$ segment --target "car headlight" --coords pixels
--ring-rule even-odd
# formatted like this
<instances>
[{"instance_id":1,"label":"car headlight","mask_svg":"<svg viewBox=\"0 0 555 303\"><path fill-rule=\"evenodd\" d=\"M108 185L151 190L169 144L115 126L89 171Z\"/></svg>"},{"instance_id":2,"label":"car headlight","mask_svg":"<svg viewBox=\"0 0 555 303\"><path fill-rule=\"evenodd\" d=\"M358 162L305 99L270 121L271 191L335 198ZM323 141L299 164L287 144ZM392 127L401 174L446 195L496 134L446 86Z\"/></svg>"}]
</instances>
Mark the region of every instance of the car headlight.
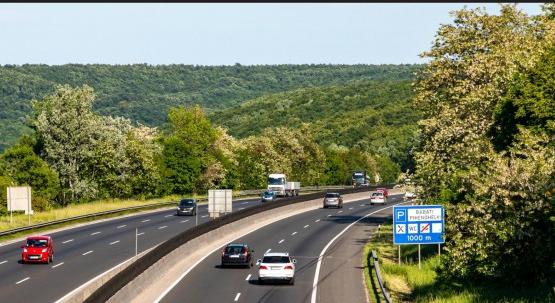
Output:
<instances>
[{"instance_id":1,"label":"car headlight","mask_svg":"<svg viewBox=\"0 0 555 303\"><path fill-rule=\"evenodd\" d=\"M43 253L47 252L47 249L45 248L43 249L42 250Z\"/></svg>"}]
</instances>

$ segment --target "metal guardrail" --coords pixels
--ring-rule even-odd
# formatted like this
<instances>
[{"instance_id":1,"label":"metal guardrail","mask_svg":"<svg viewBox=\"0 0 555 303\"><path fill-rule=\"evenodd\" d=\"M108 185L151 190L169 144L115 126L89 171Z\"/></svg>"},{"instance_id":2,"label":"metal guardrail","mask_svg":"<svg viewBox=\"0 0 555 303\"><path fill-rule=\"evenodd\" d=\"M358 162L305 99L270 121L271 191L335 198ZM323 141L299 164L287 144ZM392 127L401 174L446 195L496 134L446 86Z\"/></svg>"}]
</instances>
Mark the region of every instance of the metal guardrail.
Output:
<instances>
[{"instance_id":1,"label":"metal guardrail","mask_svg":"<svg viewBox=\"0 0 555 303\"><path fill-rule=\"evenodd\" d=\"M177 203L177 201L167 201L169 202L164 202L121 208L105 211L83 215L71 217L63 219L39 223L3 231L0 231L0 236L10 235L16 233L43 227L84 219L91 218L133 210L141 209L145 209L167 205L171 205ZM301 191L316 191L334 189L343 189L353 187L351 186L310 186L306 187L301 187ZM253 190L246 190L240 191L233 197L240 197L252 195L259 195L267 189L255 189ZM200 198L196 200L202 202L207 201L207 198Z\"/></svg>"},{"instance_id":2,"label":"metal guardrail","mask_svg":"<svg viewBox=\"0 0 555 303\"><path fill-rule=\"evenodd\" d=\"M382 292L387 303L392 303L392 300L389 293L385 287L383 278L382 278L379 266L377 254L375 250L372 250L372 259L376 276Z\"/></svg>"}]
</instances>

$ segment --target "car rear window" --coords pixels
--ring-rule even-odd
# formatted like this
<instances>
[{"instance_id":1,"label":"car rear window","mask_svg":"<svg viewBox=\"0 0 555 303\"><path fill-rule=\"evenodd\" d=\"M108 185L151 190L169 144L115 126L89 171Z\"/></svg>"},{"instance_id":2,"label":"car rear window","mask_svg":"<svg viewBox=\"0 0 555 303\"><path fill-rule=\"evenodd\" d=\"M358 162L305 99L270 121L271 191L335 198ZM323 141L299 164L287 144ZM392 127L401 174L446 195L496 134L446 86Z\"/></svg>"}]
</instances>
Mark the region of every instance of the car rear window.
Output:
<instances>
[{"instance_id":1,"label":"car rear window","mask_svg":"<svg viewBox=\"0 0 555 303\"><path fill-rule=\"evenodd\" d=\"M383 193L381 192L376 192L372 194L373 197L378 196L383 196Z\"/></svg>"},{"instance_id":2,"label":"car rear window","mask_svg":"<svg viewBox=\"0 0 555 303\"><path fill-rule=\"evenodd\" d=\"M242 246L227 246L225 252L227 254L238 254L243 253L247 250Z\"/></svg>"},{"instance_id":3,"label":"car rear window","mask_svg":"<svg viewBox=\"0 0 555 303\"><path fill-rule=\"evenodd\" d=\"M262 261L262 263L290 263L290 258L286 256L265 256Z\"/></svg>"},{"instance_id":4,"label":"car rear window","mask_svg":"<svg viewBox=\"0 0 555 303\"><path fill-rule=\"evenodd\" d=\"M27 242L27 246L38 247L47 247L48 240L44 239L28 239Z\"/></svg>"},{"instance_id":5,"label":"car rear window","mask_svg":"<svg viewBox=\"0 0 555 303\"><path fill-rule=\"evenodd\" d=\"M339 197L339 194L337 193L327 193L325 197L328 198L335 198Z\"/></svg>"},{"instance_id":6,"label":"car rear window","mask_svg":"<svg viewBox=\"0 0 555 303\"><path fill-rule=\"evenodd\" d=\"M194 204L194 200L190 199L185 199L187 200L181 200L180 205L183 206L193 206Z\"/></svg>"}]
</instances>

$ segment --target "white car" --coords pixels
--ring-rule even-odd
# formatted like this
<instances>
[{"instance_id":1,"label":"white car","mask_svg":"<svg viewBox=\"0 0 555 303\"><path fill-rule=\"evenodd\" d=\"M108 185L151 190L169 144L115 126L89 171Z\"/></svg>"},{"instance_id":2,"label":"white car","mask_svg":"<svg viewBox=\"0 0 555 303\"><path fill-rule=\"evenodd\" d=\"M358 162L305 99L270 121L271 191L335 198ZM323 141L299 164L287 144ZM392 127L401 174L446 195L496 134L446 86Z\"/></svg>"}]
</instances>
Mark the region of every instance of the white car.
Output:
<instances>
[{"instance_id":1,"label":"white car","mask_svg":"<svg viewBox=\"0 0 555 303\"><path fill-rule=\"evenodd\" d=\"M258 280L259 284L264 284L264 281L269 280L283 280L287 281L292 285L294 284L295 266L296 260L289 257L289 253L277 252L265 253L262 260L257 260L257 264L259 268Z\"/></svg>"},{"instance_id":2,"label":"white car","mask_svg":"<svg viewBox=\"0 0 555 303\"><path fill-rule=\"evenodd\" d=\"M410 191L406 191L404 195L404 200L406 200L411 199L416 197L416 194L414 192Z\"/></svg>"},{"instance_id":3,"label":"white car","mask_svg":"<svg viewBox=\"0 0 555 303\"><path fill-rule=\"evenodd\" d=\"M377 192L373 192L371 196L370 197L370 203L371 205L376 204L386 204L387 202L387 198L384 194L383 192L379 191Z\"/></svg>"}]
</instances>

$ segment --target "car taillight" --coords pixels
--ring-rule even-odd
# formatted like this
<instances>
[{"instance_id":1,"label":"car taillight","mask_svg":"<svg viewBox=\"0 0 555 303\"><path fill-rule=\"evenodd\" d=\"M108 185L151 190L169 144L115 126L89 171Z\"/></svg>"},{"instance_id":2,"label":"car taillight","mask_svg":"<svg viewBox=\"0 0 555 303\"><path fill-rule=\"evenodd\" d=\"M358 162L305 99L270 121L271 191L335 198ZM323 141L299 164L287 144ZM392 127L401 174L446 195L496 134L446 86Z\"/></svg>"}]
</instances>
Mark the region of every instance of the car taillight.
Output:
<instances>
[{"instance_id":1,"label":"car taillight","mask_svg":"<svg viewBox=\"0 0 555 303\"><path fill-rule=\"evenodd\" d=\"M225 254L225 250L222 251L222 256L226 255Z\"/></svg>"},{"instance_id":2,"label":"car taillight","mask_svg":"<svg viewBox=\"0 0 555 303\"><path fill-rule=\"evenodd\" d=\"M266 270L269 268L266 266L262 265L258 268L261 270Z\"/></svg>"},{"instance_id":3,"label":"car taillight","mask_svg":"<svg viewBox=\"0 0 555 303\"><path fill-rule=\"evenodd\" d=\"M288 269L292 270L294 268L290 265L288 265L284 267L284 269Z\"/></svg>"}]
</instances>

